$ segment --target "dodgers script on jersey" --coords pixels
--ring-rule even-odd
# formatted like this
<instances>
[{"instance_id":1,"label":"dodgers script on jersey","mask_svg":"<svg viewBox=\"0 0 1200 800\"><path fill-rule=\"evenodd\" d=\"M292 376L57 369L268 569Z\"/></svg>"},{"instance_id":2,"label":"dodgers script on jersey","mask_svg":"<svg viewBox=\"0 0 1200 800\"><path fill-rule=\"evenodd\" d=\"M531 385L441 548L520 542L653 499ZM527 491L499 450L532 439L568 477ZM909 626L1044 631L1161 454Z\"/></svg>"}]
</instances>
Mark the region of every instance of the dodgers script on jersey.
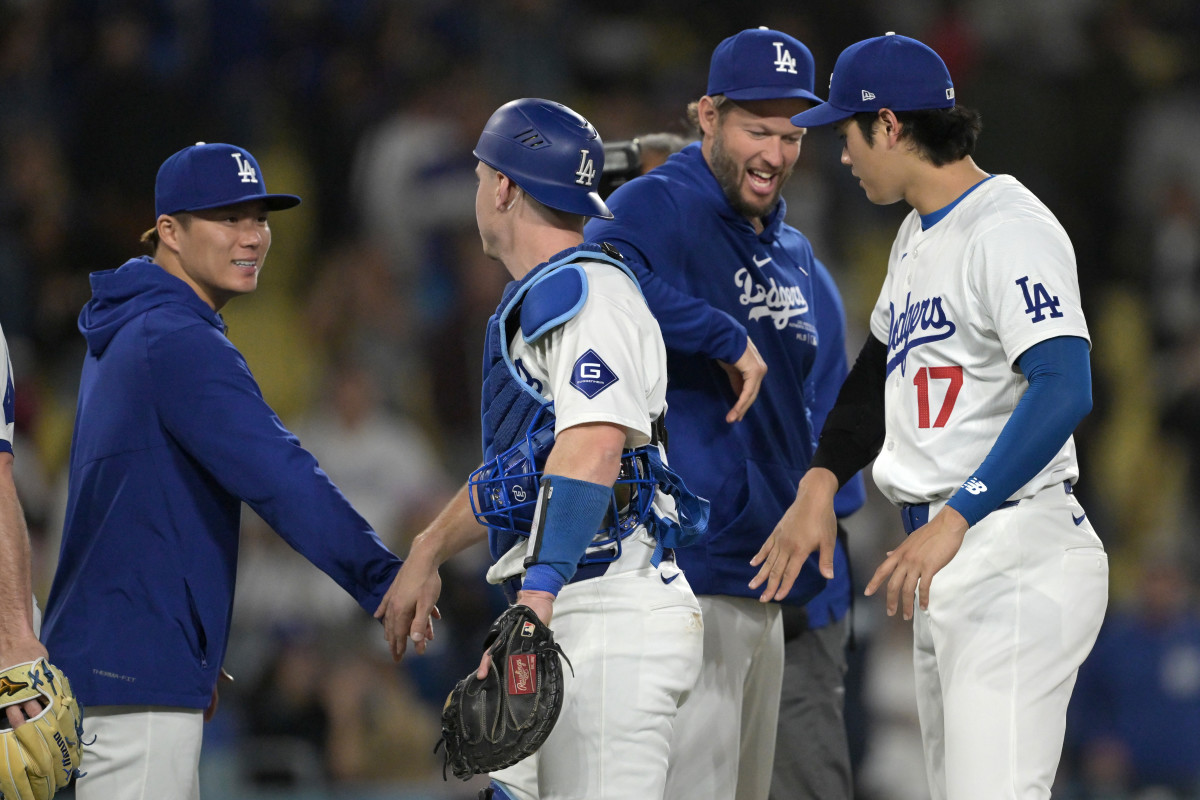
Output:
<instances>
[{"instance_id":1,"label":"dodgers script on jersey","mask_svg":"<svg viewBox=\"0 0 1200 800\"><path fill-rule=\"evenodd\" d=\"M665 350L660 336L651 335L659 330L636 285L626 274L608 265L582 261L589 285L588 298L577 316L530 344L518 333L509 349L519 373L530 386L554 403L556 434L569 427L590 422L619 424L627 430L626 448L639 447L650 442L652 421L665 412L667 375Z\"/></svg>"},{"instance_id":2,"label":"dodgers script on jersey","mask_svg":"<svg viewBox=\"0 0 1200 800\"><path fill-rule=\"evenodd\" d=\"M871 334L888 345L886 389L886 439L872 471L878 487L894 503L922 503L948 498L983 461L1029 384L1014 363L1028 347L1053 337L1074 336L1090 341L1081 307L1075 257L1068 236L1053 214L1012 176L998 175L984 181L935 225L923 231L920 216L914 209L901 227L890 254L888 273L871 318ZM1051 484L1078 478L1074 441L1070 437L1052 460L1012 497L1024 498ZM976 480L963 488L977 494L988 489Z\"/></svg>"}]
</instances>

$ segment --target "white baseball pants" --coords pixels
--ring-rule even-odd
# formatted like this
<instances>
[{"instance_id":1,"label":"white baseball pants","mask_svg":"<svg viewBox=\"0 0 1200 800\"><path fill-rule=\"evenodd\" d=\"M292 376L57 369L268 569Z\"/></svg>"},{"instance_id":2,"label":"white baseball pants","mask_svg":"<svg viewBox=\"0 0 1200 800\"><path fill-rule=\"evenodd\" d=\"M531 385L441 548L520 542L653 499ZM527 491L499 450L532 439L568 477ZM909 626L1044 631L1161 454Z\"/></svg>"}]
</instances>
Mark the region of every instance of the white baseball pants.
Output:
<instances>
[{"instance_id":1,"label":"white baseball pants","mask_svg":"<svg viewBox=\"0 0 1200 800\"><path fill-rule=\"evenodd\" d=\"M666 800L767 800L771 783L784 664L783 628L779 604L729 596L700 596L704 622L704 661L699 680L676 720L666 792Z\"/></svg>"},{"instance_id":2,"label":"white baseball pants","mask_svg":"<svg viewBox=\"0 0 1200 800\"><path fill-rule=\"evenodd\" d=\"M932 800L1041 800L1049 798L1063 743L1067 707L1079 667L1095 642L1108 601L1108 559L1079 502L1058 483L1013 507L996 510L968 531L958 554L931 580L928 611L914 607L914 657L918 707ZM941 507L935 503L930 509L931 518Z\"/></svg>"},{"instance_id":3,"label":"white baseball pants","mask_svg":"<svg viewBox=\"0 0 1200 800\"><path fill-rule=\"evenodd\" d=\"M157 706L93 706L84 709L85 741L94 742L84 747L80 770L86 774L76 780L76 800L200 800L198 770L203 732L203 710Z\"/></svg>"},{"instance_id":4,"label":"white baseball pants","mask_svg":"<svg viewBox=\"0 0 1200 800\"><path fill-rule=\"evenodd\" d=\"M574 668L574 675L564 661L565 697L562 712L550 736L538 752L512 767L490 774L514 800L657 800L663 796L673 724L679 705L696 681L700 669L703 629L700 607L682 572L671 561L654 568L647 565L652 548L627 538L624 548L631 553L604 575L564 586L556 600L550 626ZM640 559L646 566L629 570L629 559Z\"/></svg>"}]
</instances>

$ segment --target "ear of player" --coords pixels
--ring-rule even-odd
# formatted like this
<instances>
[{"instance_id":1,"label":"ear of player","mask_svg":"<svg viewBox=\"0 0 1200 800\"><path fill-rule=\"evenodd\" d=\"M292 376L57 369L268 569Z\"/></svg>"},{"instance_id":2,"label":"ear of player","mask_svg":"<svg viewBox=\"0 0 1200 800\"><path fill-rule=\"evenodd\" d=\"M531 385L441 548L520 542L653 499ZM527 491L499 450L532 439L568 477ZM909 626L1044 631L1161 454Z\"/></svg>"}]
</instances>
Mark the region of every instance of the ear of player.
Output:
<instances>
[{"instance_id":1,"label":"ear of player","mask_svg":"<svg viewBox=\"0 0 1200 800\"><path fill-rule=\"evenodd\" d=\"M447 698L442 715L442 738L438 744L445 744L445 765L461 780L512 766L537 751L549 736L560 714L564 695L564 677L559 657L566 658L551 631L528 606L513 605L497 618L485 639L484 650L491 655L491 665L484 680L479 680L474 671L458 683Z\"/></svg>"},{"instance_id":2,"label":"ear of player","mask_svg":"<svg viewBox=\"0 0 1200 800\"><path fill-rule=\"evenodd\" d=\"M41 704L42 711L15 729L8 727L6 719L0 713L5 729L0 732L0 795L3 800L49 800L77 775L82 753L82 711L64 674L44 659L11 666L0 674L0 710L34 700Z\"/></svg>"}]
</instances>

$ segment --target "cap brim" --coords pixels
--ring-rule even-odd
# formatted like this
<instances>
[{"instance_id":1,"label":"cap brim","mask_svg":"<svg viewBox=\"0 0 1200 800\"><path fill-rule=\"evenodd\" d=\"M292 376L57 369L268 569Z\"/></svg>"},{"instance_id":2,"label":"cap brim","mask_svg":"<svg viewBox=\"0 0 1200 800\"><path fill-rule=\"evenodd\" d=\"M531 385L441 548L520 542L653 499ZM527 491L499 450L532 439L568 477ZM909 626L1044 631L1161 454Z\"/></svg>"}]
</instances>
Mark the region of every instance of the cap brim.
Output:
<instances>
[{"instance_id":1,"label":"cap brim","mask_svg":"<svg viewBox=\"0 0 1200 800\"><path fill-rule=\"evenodd\" d=\"M762 87L752 87L722 92L710 92L709 94L722 94L730 100L739 101L787 99L796 98L806 99L819 104L826 102L813 93L803 89L774 86L766 86Z\"/></svg>"},{"instance_id":2,"label":"cap brim","mask_svg":"<svg viewBox=\"0 0 1200 800\"><path fill-rule=\"evenodd\" d=\"M841 109L827 102L796 115L791 118L791 122L795 127L810 128L831 124L852 116L857 112Z\"/></svg>"},{"instance_id":3,"label":"cap brim","mask_svg":"<svg viewBox=\"0 0 1200 800\"><path fill-rule=\"evenodd\" d=\"M246 202L259 201L265 201L268 211L285 210L299 205L302 201L299 196L287 194L252 194L242 197L224 200L218 203L209 205L200 205L165 213L179 213L189 211L196 211L227 207Z\"/></svg>"}]
</instances>

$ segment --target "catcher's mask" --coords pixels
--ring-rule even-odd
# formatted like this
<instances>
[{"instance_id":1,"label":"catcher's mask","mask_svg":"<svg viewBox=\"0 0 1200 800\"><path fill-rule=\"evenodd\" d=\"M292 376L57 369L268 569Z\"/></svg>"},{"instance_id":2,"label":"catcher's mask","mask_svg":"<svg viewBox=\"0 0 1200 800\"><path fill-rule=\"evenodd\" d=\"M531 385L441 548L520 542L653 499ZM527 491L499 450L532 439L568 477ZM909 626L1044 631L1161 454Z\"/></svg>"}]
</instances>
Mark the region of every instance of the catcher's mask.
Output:
<instances>
[{"instance_id":1,"label":"catcher's mask","mask_svg":"<svg viewBox=\"0 0 1200 800\"><path fill-rule=\"evenodd\" d=\"M545 462L554 442L554 424L553 403L546 403L535 415L522 438L515 444L471 473L469 480L469 495L475 517L484 525L523 536L529 535ZM658 446L651 444L623 452L619 476L612 489L609 510L580 563L602 563L616 560L621 552L621 540L650 518L658 482L652 474L647 448Z\"/></svg>"}]
</instances>

